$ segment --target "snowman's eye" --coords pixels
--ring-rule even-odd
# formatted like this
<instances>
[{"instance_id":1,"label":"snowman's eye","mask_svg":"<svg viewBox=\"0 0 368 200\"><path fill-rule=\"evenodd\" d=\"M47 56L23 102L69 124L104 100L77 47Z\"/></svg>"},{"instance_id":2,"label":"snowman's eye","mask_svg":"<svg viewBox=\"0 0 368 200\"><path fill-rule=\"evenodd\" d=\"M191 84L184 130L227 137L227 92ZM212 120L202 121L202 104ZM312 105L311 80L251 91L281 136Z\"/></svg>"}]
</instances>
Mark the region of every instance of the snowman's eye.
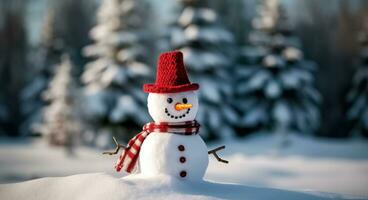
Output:
<instances>
[{"instance_id":1,"label":"snowman's eye","mask_svg":"<svg viewBox=\"0 0 368 200\"><path fill-rule=\"evenodd\" d=\"M170 105L173 101L173 99L171 98L167 98L167 101Z\"/></svg>"},{"instance_id":2,"label":"snowman's eye","mask_svg":"<svg viewBox=\"0 0 368 200\"><path fill-rule=\"evenodd\" d=\"M182 100L185 105L188 101L187 98L183 98Z\"/></svg>"}]
</instances>

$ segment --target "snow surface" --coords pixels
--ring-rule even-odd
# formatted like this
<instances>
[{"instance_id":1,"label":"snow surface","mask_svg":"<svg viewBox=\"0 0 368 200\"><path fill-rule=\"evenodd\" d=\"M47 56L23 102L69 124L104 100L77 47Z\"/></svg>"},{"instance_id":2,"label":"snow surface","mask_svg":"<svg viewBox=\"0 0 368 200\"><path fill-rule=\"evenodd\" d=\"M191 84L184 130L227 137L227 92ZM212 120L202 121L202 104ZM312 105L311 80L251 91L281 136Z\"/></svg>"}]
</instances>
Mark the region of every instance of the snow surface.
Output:
<instances>
[{"instance_id":1,"label":"snow surface","mask_svg":"<svg viewBox=\"0 0 368 200\"><path fill-rule=\"evenodd\" d=\"M152 200L161 192L167 194L168 198L184 199L183 195L199 195L200 190L203 195L214 193L211 197L226 198L218 194L228 195L243 190L242 194L255 199L258 195L259 199L268 199L264 195L276 196L281 198L288 192L266 188L277 188L295 191L316 191L334 193L347 197L356 196L368 199L368 142L359 140L327 140L308 138L297 136L288 136L289 146L282 149L278 149L277 137L272 137L268 135L258 135L247 139L236 141L230 140L216 144L210 144L209 149L225 144L227 148L220 152L221 157L231 162L227 165L218 162L211 156L205 179L218 182L234 183L249 186L236 186L222 185L221 188L211 183L192 184L194 189L189 191L188 186L181 188L179 182L169 191L168 186L159 185L165 180L158 181L156 186L152 184L142 185L141 188L147 188L147 193L152 193ZM84 173L103 172L118 177L124 176L124 173L116 173L113 167L117 158L113 156L103 156L99 150L80 147L76 150L76 157L68 157L62 149L52 148L40 141L14 141L0 138L0 183L17 182L41 177L62 176ZM137 184L136 180L126 183L117 179L110 178L106 175L79 175L80 181L91 182L87 187L92 189L85 192L97 193L102 192L93 188L97 187L103 189L105 181L118 182L122 185L129 185L127 191L138 191L132 185ZM194 199L205 199L210 197L189 196ZM95 178L100 180L101 185L91 181ZM61 182L71 177L56 179ZM20 184L27 188L30 182ZM2 196L4 189L0 189L0 197ZM38 184L46 179L36 180ZM288 199L303 199L301 198L293 198ZM4 186L8 188L13 186Z\"/></svg>"},{"instance_id":2,"label":"snow surface","mask_svg":"<svg viewBox=\"0 0 368 200\"><path fill-rule=\"evenodd\" d=\"M139 175L132 175L119 179L102 173L100 174L84 174L58 178L46 178L15 184L9 184L0 186L0 194L2 199L11 200L25 199L32 200L47 200L51 199L55 200L76 199L100 200L101 199L117 200L140 199L174 199L178 200L183 199L211 200L226 199L252 200L263 199L278 199L282 200L287 199L310 200L318 199L322 200L327 199L344 199L336 195L317 193L296 192L273 189L260 188L230 184L201 181L192 182L164 176L160 176L149 178Z\"/></svg>"}]
</instances>

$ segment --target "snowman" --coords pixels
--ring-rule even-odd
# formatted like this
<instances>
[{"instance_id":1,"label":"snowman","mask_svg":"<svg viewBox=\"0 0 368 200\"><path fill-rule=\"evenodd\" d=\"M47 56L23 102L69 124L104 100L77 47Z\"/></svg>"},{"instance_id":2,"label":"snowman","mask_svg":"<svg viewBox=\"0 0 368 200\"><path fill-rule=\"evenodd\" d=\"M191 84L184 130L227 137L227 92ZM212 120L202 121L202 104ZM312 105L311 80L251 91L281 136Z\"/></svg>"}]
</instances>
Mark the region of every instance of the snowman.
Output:
<instances>
[{"instance_id":1,"label":"snowman","mask_svg":"<svg viewBox=\"0 0 368 200\"><path fill-rule=\"evenodd\" d=\"M208 155L212 153L219 162L229 163L221 158L215 153L219 150L226 148L224 146L208 151L206 145L198 133L200 125L195 120L198 109L198 98L196 92L199 88L198 84L189 81L183 61L183 54L178 51L173 51L161 54L158 61L156 80L155 84L145 84L143 88L144 92L148 93L147 105L149 113L154 121L144 125L143 131L130 140L126 147L121 145L113 138L117 146L115 152L104 152L107 154L116 154L120 148L124 148L119 158L115 167L117 171L124 170L129 173L140 173L146 176L154 176L162 174L183 179L194 180L202 179L208 166Z\"/></svg>"}]
</instances>

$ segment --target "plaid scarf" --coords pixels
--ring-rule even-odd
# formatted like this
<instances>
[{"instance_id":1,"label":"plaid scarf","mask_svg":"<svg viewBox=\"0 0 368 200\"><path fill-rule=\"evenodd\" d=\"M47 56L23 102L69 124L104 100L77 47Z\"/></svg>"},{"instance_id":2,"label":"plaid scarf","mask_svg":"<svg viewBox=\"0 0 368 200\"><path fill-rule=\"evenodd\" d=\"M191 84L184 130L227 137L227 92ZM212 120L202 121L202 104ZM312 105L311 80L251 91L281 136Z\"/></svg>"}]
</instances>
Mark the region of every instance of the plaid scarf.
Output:
<instances>
[{"instance_id":1,"label":"plaid scarf","mask_svg":"<svg viewBox=\"0 0 368 200\"><path fill-rule=\"evenodd\" d=\"M198 133L200 125L195 121L177 122L162 122L158 123L152 122L148 123L143 126L143 131L141 132L131 139L117 161L115 168L118 172L122 169L129 173L135 170L138 159L141 146L149 134L153 132L166 133L170 133L182 135L193 135Z\"/></svg>"}]
</instances>

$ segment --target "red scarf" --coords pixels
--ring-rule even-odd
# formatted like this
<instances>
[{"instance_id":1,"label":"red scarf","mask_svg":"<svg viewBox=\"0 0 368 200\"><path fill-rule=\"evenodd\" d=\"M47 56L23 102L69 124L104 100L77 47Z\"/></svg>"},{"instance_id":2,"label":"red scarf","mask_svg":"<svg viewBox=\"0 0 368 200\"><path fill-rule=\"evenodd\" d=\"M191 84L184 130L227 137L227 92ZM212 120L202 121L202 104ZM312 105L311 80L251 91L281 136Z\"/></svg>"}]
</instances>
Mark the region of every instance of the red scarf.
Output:
<instances>
[{"instance_id":1,"label":"red scarf","mask_svg":"<svg viewBox=\"0 0 368 200\"><path fill-rule=\"evenodd\" d=\"M148 123L143 126L143 131L141 132L131 139L117 161L115 168L119 172L123 168L126 172L130 173L135 170L138 159L141 146L149 134L153 132L166 133L170 133L184 135L193 135L198 133L200 125L195 121L177 122L162 122L158 123L152 122Z\"/></svg>"}]
</instances>

